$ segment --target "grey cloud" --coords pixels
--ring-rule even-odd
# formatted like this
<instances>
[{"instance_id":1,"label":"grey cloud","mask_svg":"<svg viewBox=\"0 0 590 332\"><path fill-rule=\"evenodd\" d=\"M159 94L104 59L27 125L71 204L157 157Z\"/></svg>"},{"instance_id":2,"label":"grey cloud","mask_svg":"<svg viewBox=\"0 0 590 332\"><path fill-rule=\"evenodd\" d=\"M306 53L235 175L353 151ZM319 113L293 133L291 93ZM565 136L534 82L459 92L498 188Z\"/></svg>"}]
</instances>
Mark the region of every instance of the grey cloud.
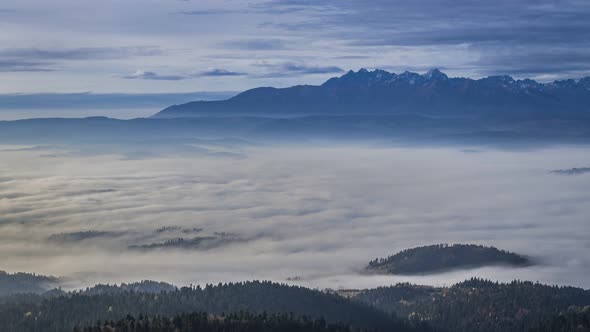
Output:
<instances>
[{"instance_id":1,"label":"grey cloud","mask_svg":"<svg viewBox=\"0 0 590 332\"><path fill-rule=\"evenodd\" d=\"M312 66L304 65L293 63L288 63L281 66L284 70L288 72L292 72L304 74L318 74L335 73L339 73L345 71L341 68L336 66Z\"/></svg>"},{"instance_id":2,"label":"grey cloud","mask_svg":"<svg viewBox=\"0 0 590 332\"><path fill-rule=\"evenodd\" d=\"M241 40L226 42L222 44L225 47L238 49L249 50L282 50L287 49L283 41L278 39L247 39L245 40Z\"/></svg>"},{"instance_id":3,"label":"grey cloud","mask_svg":"<svg viewBox=\"0 0 590 332\"><path fill-rule=\"evenodd\" d=\"M248 74L240 72L217 68L196 73L187 74L179 75L163 75L155 72L149 71L145 71L139 70L134 73L130 75L120 76L125 79L133 79L156 80L164 80L173 81L190 79L202 77L216 77L239 76L244 76Z\"/></svg>"},{"instance_id":4,"label":"grey cloud","mask_svg":"<svg viewBox=\"0 0 590 332\"><path fill-rule=\"evenodd\" d=\"M558 3L550 1L511 1L505 0L492 2L470 1L427 1L413 2L378 0L370 3L354 0L335 1L331 0L298 3L288 0L277 0L268 3L268 7L278 9L295 5L307 6L311 9L323 8L300 20L288 22L275 22L274 27L310 38L313 36L342 41L355 48L376 47L407 47L424 48L468 45L471 53L484 57L486 72L555 74L587 71L590 60L580 58L577 54L587 53L590 48L590 21L586 20L590 12L590 2L571 0ZM492 55L513 48L519 48L510 62L510 52L504 57L496 57ZM535 68L520 68L528 66L528 60L535 62ZM569 55L579 60L572 63ZM476 65L468 69L479 69ZM543 66L548 66L547 70L543 72Z\"/></svg>"},{"instance_id":5,"label":"grey cloud","mask_svg":"<svg viewBox=\"0 0 590 332\"><path fill-rule=\"evenodd\" d=\"M49 67L51 64L47 62L41 61L34 61L14 59L0 59L0 72L47 72L54 71L54 69Z\"/></svg>"},{"instance_id":6,"label":"grey cloud","mask_svg":"<svg viewBox=\"0 0 590 332\"><path fill-rule=\"evenodd\" d=\"M274 64L264 63L254 65L260 67L266 68L270 71L256 76L257 77L267 77L271 78L276 77L289 77L302 75L323 74L331 74L340 73L344 71L343 69L337 66L328 66L310 65L302 63L286 62L287 63Z\"/></svg>"},{"instance_id":7,"label":"grey cloud","mask_svg":"<svg viewBox=\"0 0 590 332\"><path fill-rule=\"evenodd\" d=\"M180 15L197 16L201 16L220 15L237 13L240 11L234 10L215 9L212 9L208 10L198 10L182 11L175 13Z\"/></svg>"},{"instance_id":8,"label":"grey cloud","mask_svg":"<svg viewBox=\"0 0 590 332\"><path fill-rule=\"evenodd\" d=\"M308 14L312 12L318 12L323 10L323 6L314 5L306 1L301 1L301 3L292 3L290 4L284 3L277 7L272 1L270 2L266 2L254 4L250 6L251 11L257 13L261 13L272 14L273 16L282 15L287 16L294 13L301 14L303 13Z\"/></svg>"},{"instance_id":9,"label":"grey cloud","mask_svg":"<svg viewBox=\"0 0 590 332\"><path fill-rule=\"evenodd\" d=\"M122 59L137 56L151 56L163 54L157 47L94 47L92 48L58 49L24 48L10 49L0 49L0 72L48 72L60 70L60 64L64 62L71 61L91 60Z\"/></svg>"},{"instance_id":10,"label":"grey cloud","mask_svg":"<svg viewBox=\"0 0 590 332\"><path fill-rule=\"evenodd\" d=\"M149 71L143 71L139 70L132 74L121 76L122 78L127 79L133 79L152 80L156 80L175 81L188 79L192 78L190 76L174 75L164 75Z\"/></svg>"},{"instance_id":11,"label":"grey cloud","mask_svg":"<svg viewBox=\"0 0 590 332\"><path fill-rule=\"evenodd\" d=\"M340 56L336 56L332 57L333 59L342 60L347 60L366 59L370 59L370 56L360 55L344 55Z\"/></svg>"},{"instance_id":12,"label":"grey cloud","mask_svg":"<svg viewBox=\"0 0 590 332\"><path fill-rule=\"evenodd\" d=\"M552 173L562 175L580 175L588 173L590 173L590 167L583 167L579 168L564 169L554 170L550 172Z\"/></svg>"},{"instance_id":13,"label":"grey cloud","mask_svg":"<svg viewBox=\"0 0 590 332\"><path fill-rule=\"evenodd\" d=\"M245 15L250 14L259 14L263 13L277 15L291 14L293 13L305 11L309 9L305 3L302 5L298 4L288 5L284 4L280 6L274 6L269 3L248 3L248 4L237 9L205 9L187 10L178 12L175 14L193 16L212 16L228 14L241 14Z\"/></svg>"},{"instance_id":14,"label":"grey cloud","mask_svg":"<svg viewBox=\"0 0 590 332\"><path fill-rule=\"evenodd\" d=\"M477 61L465 63L481 75L509 74L521 77L529 77L534 78L539 75L554 75L554 78L573 78L590 75L590 62L587 55L590 50L590 45L586 48L573 48L555 47L549 50L545 47L516 46L512 47L494 46L481 46L477 48L482 50L482 54Z\"/></svg>"},{"instance_id":15,"label":"grey cloud","mask_svg":"<svg viewBox=\"0 0 590 332\"><path fill-rule=\"evenodd\" d=\"M205 77L210 76L214 77L217 76L243 76L248 74L241 72L239 72L231 71L223 69L211 69L213 70L204 71L197 74L194 76L201 76Z\"/></svg>"},{"instance_id":16,"label":"grey cloud","mask_svg":"<svg viewBox=\"0 0 590 332\"><path fill-rule=\"evenodd\" d=\"M15 49L6 49L0 50L0 57L5 58L12 58L42 60L46 61L55 60L82 60L97 59L101 60L108 59L118 59L139 56L149 56L160 55L163 53L159 48L150 46L142 46L140 47L88 47L82 48L60 49L23 48Z\"/></svg>"},{"instance_id":17,"label":"grey cloud","mask_svg":"<svg viewBox=\"0 0 590 332\"><path fill-rule=\"evenodd\" d=\"M380 0L373 1L369 4L362 1L350 0L340 1L324 0L307 4L313 8L320 6L332 9L303 22L289 26L293 29L306 30L305 26L311 24L313 28L324 27L329 33L330 27L347 28L339 36L361 45L428 45L497 42L507 43L520 42L531 44L547 41L565 43L576 41L587 41L589 23L585 18L590 8L586 2L573 0L557 5L551 2L526 1L516 2L505 0L492 3L467 1L433 1L411 2ZM278 0L271 3L273 7L291 6L293 1ZM288 28L289 24L281 26Z\"/></svg>"}]
</instances>

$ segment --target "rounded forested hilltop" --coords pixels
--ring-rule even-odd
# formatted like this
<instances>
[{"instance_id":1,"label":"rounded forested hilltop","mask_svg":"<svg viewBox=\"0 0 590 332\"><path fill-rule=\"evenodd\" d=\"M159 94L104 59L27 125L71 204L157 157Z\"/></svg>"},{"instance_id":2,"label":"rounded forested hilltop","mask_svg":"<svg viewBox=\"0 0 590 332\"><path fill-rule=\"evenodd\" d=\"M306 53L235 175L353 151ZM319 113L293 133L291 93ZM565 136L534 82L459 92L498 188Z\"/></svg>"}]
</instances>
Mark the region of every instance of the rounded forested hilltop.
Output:
<instances>
[{"instance_id":1,"label":"rounded forested hilltop","mask_svg":"<svg viewBox=\"0 0 590 332\"><path fill-rule=\"evenodd\" d=\"M371 272L387 274L404 274L408 275L441 272L449 270L467 268L474 268L492 265L525 266L531 264L529 259L515 253L502 250L496 248L470 244L439 244L406 249L386 258L378 258L370 262L366 269Z\"/></svg>"},{"instance_id":2,"label":"rounded forested hilltop","mask_svg":"<svg viewBox=\"0 0 590 332\"><path fill-rule=\"evenodd\" d=\"M59 285L59 279L55 277L41 275L30 273L10 273L0 270L0 297L12 294L21 293L43 293Z\"/></svg>"}]
</instances>

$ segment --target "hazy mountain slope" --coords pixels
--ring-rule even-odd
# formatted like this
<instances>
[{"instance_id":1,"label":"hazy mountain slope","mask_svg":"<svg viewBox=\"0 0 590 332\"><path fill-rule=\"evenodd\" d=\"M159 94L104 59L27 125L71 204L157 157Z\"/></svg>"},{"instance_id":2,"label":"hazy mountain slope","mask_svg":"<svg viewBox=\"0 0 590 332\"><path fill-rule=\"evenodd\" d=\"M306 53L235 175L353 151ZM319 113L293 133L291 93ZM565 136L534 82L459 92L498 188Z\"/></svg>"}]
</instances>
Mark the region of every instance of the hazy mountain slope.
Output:
<instances>
[{"instance_id":1,"label":"hazy mountain slope","mask_svg":"<svg viewBox=\"0 0 590 332\"><path fill-rule=\"evenodd\" d=\"M186 144L194 144L203 139L214 140L240 139L245 141L273 143L284 142L302 143L315 139L341 142L365 140L377 140L403 144L451 144L458 143L464 145L541 145L561 143L590 143L590 119L565 119L549 117L537 117L533 120L523 119L463 118L439 117L405 114L401 115L346 115L334 116L322 115L291 118L251 117L197 117L193 118L120 120L103 118L65 119L37 119L13 121L0 121L0 140L5 144L71 144L100 143L107 150L119 150L127 148L124 143L134 144L129 149L137 149L142 146L168 153L174 152L169 147L174 146L176 150L193 153L207 153Z\"/></svg>"}]
</instances>

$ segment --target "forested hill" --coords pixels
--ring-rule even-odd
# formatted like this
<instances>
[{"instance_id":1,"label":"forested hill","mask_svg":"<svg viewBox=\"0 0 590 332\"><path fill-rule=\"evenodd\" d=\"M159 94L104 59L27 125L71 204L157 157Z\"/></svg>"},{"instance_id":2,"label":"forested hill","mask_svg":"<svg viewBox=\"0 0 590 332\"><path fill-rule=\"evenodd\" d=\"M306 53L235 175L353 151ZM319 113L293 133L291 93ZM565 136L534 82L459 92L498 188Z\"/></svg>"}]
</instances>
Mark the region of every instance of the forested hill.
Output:
<instances>
[{"instance_id":1,"label":"forested hill","mask_svg":"<svg viewBox=\"0 0 590 332\"><path fill-rule=\"evenodd\" d=\"M568 310L550 319L539 327L532 330L529 332L590 332L590 305L582 308L576 307L568 308Z\"/></svg>"},{"instance_id":2,"label":"forested hill","mask_svg":"<svg viewBox=\"0 0 590 332\"><path fill-rule=\"evenodd\" d=\"M145 281L130 283L122 283L121 285L99 284L92 287L87 288L78 292L79 294L88 295L93 295L108 294L130 292L148 293L152 293L171 292L177 290L177 287L167 283L154 281L150 280L143 280Z\"/></svg>"},{"instance_id":3,"label":"forested hill","mask_svg":"<svg viewBox=\"0 0 590 332\"><path fill-rule=\"evenodd\" d=\"M12 294L21 293L40 293L45 292L52 288L57 286L59 282L58 278L54 277L21 272L17 273L8 273L4 271L0 271L0 297Z\"/></svg>"},{"instance_id":4,"label":"forested hill","mask_svg":"<svg viewBox=\"0 0 590 332\"><path fill-rule=\"evenodd\" d=\"M298 287L259 281L213 285L176 289L168 285L149 281L121 286L102 285L77 292L55 293L50 296L33 294L13 295L0 301L0 332L52 332L71 331L78 326L78 331L135 331L125 328L132 325L145 327L142 332L185 331L189 326L200 325L203 331L248 331L254 327L261 328L255 331L309 331L310 324L318 331L392 331L503 332L556 331L587 331L575 327L588 325L590 306L590 291L578 288L550 286L529 282L516 281L506 284L477 279L471 279L448 288L402 284L374 289L349 292L349 297ZM260 322L261 317L268 317L268 321Z\"/></svg>"},{"instance_id":5,"label":"forested hill","mask_svg":"<svg viewBox=\"0 0 590 332\"><path fill-rule=\"evenodd\" d=\"M431 273L463 268L472 268L492 265L525 266L531 264L528 258L519 255L515 253L509 252L492 247L488 247L479 245L461 244L448 245L444 244L438 244L413 248L404 250L386 258L379 258L372 261L366 266L367 271L378 273L407 275Z\"/></svg>"},{"instance_id":6,"label":"forested hill","mask_svg":"<svg viewBox=\"0 0 590 332\"><path fill-rule=\"evenodd\" d=\"M376 330L370 329L353 330L349 325L341 323L331 324L322 319L315 319L305 316L298 317L291 314L252 314L243 312L226 315L214 315L202 313L183 314L172 317L152 317L140 316L136 318L129 316L116 322L100 322L91 326L76 327L74 332L185 332L193 331L210 332L351 332L370 332ZM536 328L532 328L527 332L590 332L590 307L572 307L556 316L549 319Z\"/></svg>"},{"instance_id":7,"label":"forested hill","mask_svg":"<svg viewBox=\"0 0 590 332\"><path fill-rule=\"evenodd\" d=\"M406 323L388 314L358 302L353 302L339 296L305 288L266 282L252 282L223 284L201 288L184 288L174 291L155 293L141 293L132 291L116 292L106 292L94 295L82 293L72 293L47 299L31 297L12 302L0 303L0 324L3 328L2 332L18 332L39 331L39 326L43 327L42 331L59 332L72 330L76 326L82 326L105 320L120 320L128 315L137 316L141 314L151 316L172 316L182 313L205 311L214 314L248 311L254 313L290 313L318 318L322 317L329 323L343 322L355 328L368 328L392 331L417 331Z\"/></svg>"},{"instance_id":8,"label":"forested hill","mask_svg":"<svg viewBox=\"0 0 590 332\"><path fill-rule=\"evenodd\" d=\"M73 332L190 332L194 331L205 332L354 332L371 332L377 330L371 329L354 329L349 325L342 323L328 323L323 319L316 319L305 316L295 316L291 314L251 314L246 312L234 313L227 315L214 315L201 312L197 313L177 315L171 318L165 317L149 317L141 316L137 318L130 316L116 322L106 322L84 327L76 327Z\"/></svg>"},{"instance_id":9,"label":"forested hill","mask_svg":"<svg viewBox=\"0 0 590 332\"><path fill-rule=\"evenodd\" d=\"M536 283L516 281L506 284L477 279L472 279L447 288L443 288L405 284L362 291L353 298L359 301L374 306L386 312L395 312L400 316L428 322L433 326L456 332L524 332L534 328L545 332L544 326L556 323L551 320L572 307L584 307L590 305L590 291L572 287L549 286ZM581 320L584 316L577 315L569 320Z\"/></svg>"}]
</instances>

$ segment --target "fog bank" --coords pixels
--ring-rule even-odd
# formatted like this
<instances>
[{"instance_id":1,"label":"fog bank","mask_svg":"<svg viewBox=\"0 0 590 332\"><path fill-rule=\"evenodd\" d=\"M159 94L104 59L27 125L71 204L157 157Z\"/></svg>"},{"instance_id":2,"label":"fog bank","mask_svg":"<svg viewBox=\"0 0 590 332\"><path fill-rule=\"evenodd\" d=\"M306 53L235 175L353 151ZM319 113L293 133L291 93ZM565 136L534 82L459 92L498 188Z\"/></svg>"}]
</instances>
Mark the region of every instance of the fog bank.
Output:
<instances>
[{"instance_id":1,"label":"fog bank","mask_svg":"<svg viewBox=\"0 0 590 332\"><path fill-rule=\"evenodd\" d=\"M287 278L301 277L292 283L321 288L365 288L405 281L436 285L447 285L474 276L503 281L521 279L590 288L590 226L588 220L590 213L590 174L563 176L549 171L590 165L589 151L584 148L560 148L531 151L383 148L362 146L264 147L233 148L232 153L217 155L131 158L120 155L71 153L68 147L27 148L0 145L0 270L33 272L65 277L67 287L75 288L100 282L125 282L144 279L154 279L182 285L253 279L266 279L285 282ZM405 248L435 243L471 243L492 245L532 257L539 265L520 269L488 268L417 277L361 276L358 272L373 258L386 256ZM129 246L163 242L180 237L201 237L224 238L218 245L188 250L174 249L130 250Z\"/></svg>"}]
</instances>

